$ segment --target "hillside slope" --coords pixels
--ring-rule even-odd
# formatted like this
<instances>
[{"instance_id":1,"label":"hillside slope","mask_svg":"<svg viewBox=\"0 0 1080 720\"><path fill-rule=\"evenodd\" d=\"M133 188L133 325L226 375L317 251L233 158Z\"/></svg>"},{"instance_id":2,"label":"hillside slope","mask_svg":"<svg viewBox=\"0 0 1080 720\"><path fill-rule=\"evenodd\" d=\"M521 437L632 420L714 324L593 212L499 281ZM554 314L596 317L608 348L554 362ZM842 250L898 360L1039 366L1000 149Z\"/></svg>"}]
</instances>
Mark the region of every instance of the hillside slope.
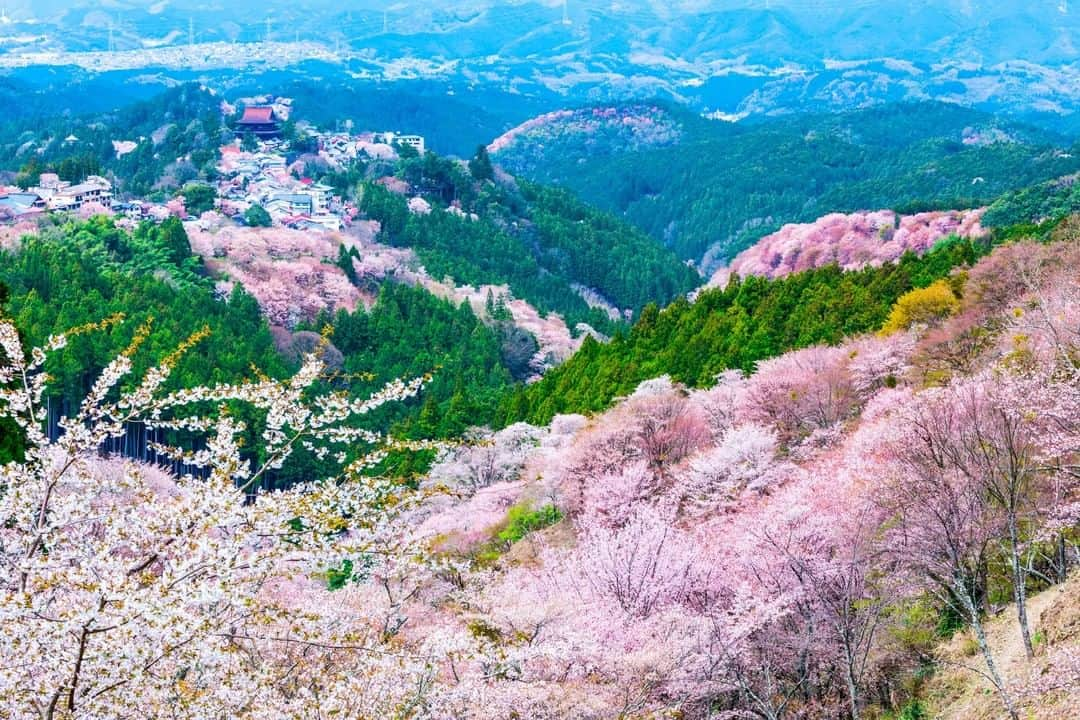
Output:
<instances>
[{"instance_id":1,"label":"hillside slope","mask_svg":"<svg viewBox=\"0 0 1080 720\"><path fill-rule=\"evenodd\" d=\"M1070 652L1073 658L1080 658L1080 576L1074 575L1070 581L1046 590L1032 597L1028 607L1033 625L1043 640L1033 664L1028 663L1023 645L1020 641L1013 604L1005 607L996 618L987 623L988 637L1004 676L1015 687L1037 686L1039 677L1045 675L1054 664L1064 662L1065 654ZM990 684L975 672L945 665L923 690L930 716L942 720L993 720L1001 715ZM1024 717L1030 720L1071 720L1080 716L1080 673L1069 687L1050 692L1028 694L1023 703ZM953 641L943 646L940 652L942 658L950 663L973 664L965 647L970 647L970 634L961 632ZM1073 660L1074 670L1080 670L1080 664Z\"/></svg>"},{"instance_id":2,"label":"hillside slope","mask_svg":"<svg viewBox=\"0 0 1080 720\"><path fill-rule=\"evenodd\" d=\"M633 707L632 718L669 713L700 720L721 714L826 719L865 717L976 719L1005 718L1003 698L965 675L954 680L950 664L959 660L984 673L987 655L1003 669L1004 692L1022 711L1017 717L1070 718L1077 691L1077 580L1029 599L1038 654L1031 664L1024 658L1015 609L994 604L1011 595L1005 513L986 485L1013 460L1026 466L1024 548L1043 548L1045 577L1024 579L1032 593L1075 568L1077 479L1052 472L1080 446L1075 410L1080 400L1074 361L1077 344L1077 238L1049 244L1029 242L1000 247L954 278L953 305L882 332L850 338L837 347L813 346L757 363L751 373L728 372L698 390L659 377L647 380L603 414L558 416L548 427L509 426L476 447L461 447L433 468L430 487L451 486L455 493L422 511L418 532L436 553L472 561L476 571L441 609L459 618L509 679L487 683L488 717L611 718ZM985 655L961 632L950 647L935 653L949 627L985 625L991 639ZM1058 564L1036 528L1066 536L1066 562Z\"/></svg>"},{"instance_id":3,"label":"hillside slope","mask_svg":"<svg viewBox=\"0 0 1080 720\"><path fill-rule=\"evenodd\" d=\"M745 276L749 275L774 278L835 263L844 270L855 270L866 266L894 262L907 252L922 254L950 236L977 239L986 234L980 222L984 209L966 211L930 212L913 215L900 215L891 211L827 215L811 223L786 225L777 232L767 236L739 254L726 266L717 271L710 280L709 286L723 286L732 275Z\"/></svg>"},{"instance_id":4,"label":"hillside slope","mask_svg":"<svg viewBox=\"0 0 1080 720\"><path fill-rule=\"evenodd\" d=\"M541 182L564 185L589 202L618 213L708 272L786 223L809 222L832 212L853 212L890 208L903 212L974 207L991 202L1005 192L1080 170L1080 152L1067 152L1068 140L956 105L903 103L832 116L798 116L753 123L704 122L682 111L647 105L580 110L523 126L493 142L494 157L509 170Z\"/></svg>"}]
</instances>

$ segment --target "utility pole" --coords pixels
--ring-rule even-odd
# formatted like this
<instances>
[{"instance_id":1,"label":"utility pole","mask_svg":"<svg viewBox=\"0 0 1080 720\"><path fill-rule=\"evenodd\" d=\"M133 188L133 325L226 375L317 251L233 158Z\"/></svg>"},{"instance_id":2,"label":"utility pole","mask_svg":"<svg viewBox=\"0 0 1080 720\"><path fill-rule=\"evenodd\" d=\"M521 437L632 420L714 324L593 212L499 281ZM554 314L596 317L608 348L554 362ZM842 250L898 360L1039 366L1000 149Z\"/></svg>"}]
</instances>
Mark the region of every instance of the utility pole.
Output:
<instances>
[{"instance_id":1,"label":"utility pole","mask_svg":"<svg viewBox=\"0 0 1080 720\"><path fill-rule=\"evenodd\" d=\"M570 25L571 23L569 18L568 7L568 0L563 0L562 7L562 25Z\"/></svg>"},{"instance_id":2,"label":"utility pole","mask_svg":"<svg viewBox=\"0 0 1080 720\"><path fill-rule=\"evenodd\" d=\"M193 47L195 43L194 21L193 17L189 17L188 41L189 47Z\"/></svg>"},{"instance_id":3,"label":"utility pole","mask_svg":"<svg viewBox=\"0 0 1080 720\"><path fill-rule=\"evenodd\" d=\"M388 10L384 9L383 16L383 35L388 34Z\"/></svg>"},{"instance_id":4,"label":"utility pole","mask_svg":"<svg viewBox=\"0 0 1080 720\"><path fill-rule=\"evenodd\" d=\"M272 23L271 18L267 17L265 23L266 21L266 27L265 42L269 43L271 39L271 27Z\"/></svg>"},{"instance_id":5,"label":"utility pole","mask_svg":"<svg viewBox=\"0 0 1080 720\"><path fill-rule=\"evenodd\" d=\"M113 52L115 48L114 35L114 22L111 16L109 20L108 37L108 51Z\"/></svg>"}]
</instances>

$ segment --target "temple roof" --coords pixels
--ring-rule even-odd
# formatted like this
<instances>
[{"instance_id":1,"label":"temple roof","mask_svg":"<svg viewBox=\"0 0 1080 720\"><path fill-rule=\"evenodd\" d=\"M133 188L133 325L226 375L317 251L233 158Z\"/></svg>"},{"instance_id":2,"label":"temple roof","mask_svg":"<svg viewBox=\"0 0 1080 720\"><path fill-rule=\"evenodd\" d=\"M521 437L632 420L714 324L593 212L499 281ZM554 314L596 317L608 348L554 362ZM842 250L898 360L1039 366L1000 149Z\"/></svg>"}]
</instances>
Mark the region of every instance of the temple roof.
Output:
<instances>
[{"instance_id":1,"label":"temple roof","mask_svg":"<svg viewBox=\"0 0 1080 720\"><path fill-rule=\"evenodd\" d=\"M239 124L266 124L275 123L277 120L271 107L266 107L258 106L256 107L249 107L245 108L242 118L240 119Z\"/></svg>"}]
</instances>

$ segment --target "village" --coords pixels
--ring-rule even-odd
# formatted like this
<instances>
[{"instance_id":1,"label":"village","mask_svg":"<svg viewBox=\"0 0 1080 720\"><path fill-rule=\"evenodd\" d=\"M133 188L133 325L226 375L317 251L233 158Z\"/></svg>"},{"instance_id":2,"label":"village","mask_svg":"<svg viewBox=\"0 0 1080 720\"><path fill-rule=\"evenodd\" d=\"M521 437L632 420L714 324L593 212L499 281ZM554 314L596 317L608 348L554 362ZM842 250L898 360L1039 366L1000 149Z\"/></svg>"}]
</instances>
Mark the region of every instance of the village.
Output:
<instances>
[{"instance_id":1,"label":"village","mask_svg":"<svg viewBox=\"0 0 1080 720\"><path fill-rule=\"evenodd\" d=\"M221 146L216 175L209 187L214 191L213 210L241 225L252 224L253 216L263 225L311 231L338 231L350 226L359 214L357 206L328 185L320 183L305 175L305 164L283 136L282 129L291 112L291 99L265 96L243 100L240 108L224 103L221 110L226 117L239 115L234 126L234 142ZM0 221L13 222L29 220L48 213L72 213L80 216L113 215L118 226L133 226L145 221L160 222L172 216L185 220L194 219L181 194L158 202L145 199L120 197L109 179L93 174L76 183L63 180L56 173L44 172L35 186L25 188L0 186ZM324 132L303 125L303 133L315 147L307 158L335 171L350 168L357 160L395 162L403 149L422 155L427 151L424 137L391 131L351 133L351 122L345 131ZM131 150L132 142L113 142L117 154Z\"/></svg>"}]
</instances>

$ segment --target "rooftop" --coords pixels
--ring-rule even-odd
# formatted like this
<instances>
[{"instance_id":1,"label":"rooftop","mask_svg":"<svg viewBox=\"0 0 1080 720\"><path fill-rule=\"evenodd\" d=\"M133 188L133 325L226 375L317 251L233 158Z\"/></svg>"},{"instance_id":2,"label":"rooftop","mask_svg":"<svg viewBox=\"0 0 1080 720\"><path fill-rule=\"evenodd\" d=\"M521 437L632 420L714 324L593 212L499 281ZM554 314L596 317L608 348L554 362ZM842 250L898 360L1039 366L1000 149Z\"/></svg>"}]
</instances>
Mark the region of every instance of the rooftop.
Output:
<instances>
[{"instance_id":1,"label":"rooftop","mask_svg":"<svg viewBox=\"0 0 1080 720\"><path fill-rule=\"evenodd\" d=\"M276 122L276 118L271 107L261 106L246 107L238 124L244 125L251 124L268 124Z\"/></svg>"}]
</instances>

